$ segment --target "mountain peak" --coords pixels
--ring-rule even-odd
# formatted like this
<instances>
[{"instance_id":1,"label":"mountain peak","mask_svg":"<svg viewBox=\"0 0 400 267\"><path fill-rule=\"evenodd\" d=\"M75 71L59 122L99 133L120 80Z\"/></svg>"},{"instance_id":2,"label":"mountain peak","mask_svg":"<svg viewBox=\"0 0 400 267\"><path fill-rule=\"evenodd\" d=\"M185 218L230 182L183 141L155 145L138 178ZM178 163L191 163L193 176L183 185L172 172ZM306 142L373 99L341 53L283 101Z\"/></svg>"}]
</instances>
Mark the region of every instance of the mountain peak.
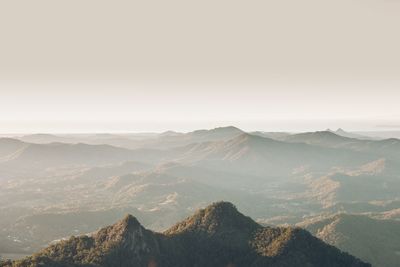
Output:
<instances>
[{"instance_id":1,"label":"mountain peak","mask_svg":"<svg viewBox=\"0 0 400 267\"><path fill-rule=\"evenodd\" d=\"M328 131L323 131L309 132L296 134L288 136L285 140L286 141L296 141L310 143L314 143L318 142L331 140L332 141L341 141L345 139L344 136L337 134L337 132L330 131L326 130Z\"/></svg>"},{"instance_id":2,"label":"mountain peak","mask_svg":"<svg viewBox=\"0 0 400 267\"><path fill-rule=\"evenodd\" d=\"M145 229L134 216L130 215L126 215L123 219L113 225L102 229L94 235L95 239L103 240L105 236L108 241L117 242L123 241L124 242L128 241L133 237L138 236L142 236L145 230Z\"/></svg>"},{"instance_id":3,"label":"mountain peak","mask_svg":"<svg viewBox=\"0 0 400 267\"><path fill-rule=\"evenodd\" d=\"M136 218L137 217L132 216L131 214L127 214L120 222L121 225L123 225L128 228L134 227L135 228L139 226L141 226L139 222Z\"/></svg>"},{"instance_id":4,"label":"mountain peak","mask_svg":"<svg viewBox=\"0 0 400 267\"><path fill-rule=\"evenodd\" d=\"M170 130L163 132L159 135L162 136L176 136L183 135L183 133L178 132Z\"/></svg>"},{"instance_id":5,"label":"mountain peak","mask_svg":"<svg viewBox=\"0 0 400 267\"><path fill-rule=\"evenodd\" d=\"M112 226L115 230L119 230L121 232L130 232L135 231L139 229L145 229L135 217L129 214L127 214L124 218Z\"/></svg>"},{"instance_id":6,"label":"mountain peak","mask_svg":"<svg viewBox=\"0 0 400 267\"><path fill-rule=\"evenodd\" d=\"M232 202L222 201L218 201L220 202L215 202L210 205L206 207L206 210L212 210L219 209L228 211L238 212L236 206L231 203Z\"/></svg>"},{"instance_id":7,"label":"mountain peak","mask_svg":"<svg viewBox=\"0 0 400 267\"><path fill-rule=\"evenodd\" d=\"M201 212L203 216L208 217L205 219L224 219L228 216L228 219L234 219L239 216L243 216L232 203L223 201L219 201L221 202L216 202L208 206L203 210L199 211Z\"/></svg>"},{"instance_id":8,"label":"mountain peak","mask_svg":"<svg viewBox=\"0 0 400 267\"><path fill-rule=\"evenodd\" d=\"M370 138L365 136L350 132L346 131L342 128L338 128L336 131L332 131L332 133L334 133L340 136L349 138L364 139L370 139Z\"/></svg>"},{"instance_id":9,"label":"mountain peak","mask_svg":"<svg viewBox=\"0 0 400 267\"><path fill-rule=\"evenodd\" d=\"M237 134L244 133L242 130L234 126L225 126L223 127L219 127L207 130L197 130L193 132L190 133L192 134L198 135L211 134Z\"/></svg>"},{"instance_id":10,"label":"mountain peak","mask_svg":"<svg viewBox=\"0 0 400 267\"><path fill-rule=\"evenodd\" d=\"M230 131L237 132L243 132L242 130L234 126L226 126L222 127L218 127L211 130L217 131L221 131L232 132Z\"/></svg>"},{"instance_id":11,"label":"mountain peak","mask_svg":"<svg viewBox=\"0 0 400 267\"><path fill-rule=\"evenodd\" d=\"M203 209L201 209L192 216L174 226L165 232L168 234L174 234L187 231L202 232L206 232L210 234L226 232L245 231L252 231L262 226L259 225L250 218L240 213L232 203L220 201L212 204Z\"/></svg>"},{"instance_id":12,"label":"mountain peak","mask_svg":"<svg viewBox=\"0 0 400 267\"><path fill-rule=\"evenodd\" d=\"M333 130L329 128L328 128L324 131L322 132L328 132L340 134L338 133L347 133L346 131L341 128L337 128L337 130Z\"/></svg>"},{"instance_id":13,"label":"mountain peak","mask_svg":"<svg viewBox=\"0 0 400 267\"><path fill-rule=\"evenodd\" d=\"M132 266L164 266L168 267L213 266L298 266L365 267L370 266L353 257L325 244L305 231L289 228L282 228L262 227L249 218L241 214L234 205L228 202L217 202L199 211L194 215L163 234L154 233L142 227L135 217L129 214L116 224L102 229L97 233L91 236L73 237L69 240L55 244L33 256L18 262L10 262L0 266L15 267L40 266L100 266L104 267L115 266L127 267Z\"/></svg>"}]
</instances>

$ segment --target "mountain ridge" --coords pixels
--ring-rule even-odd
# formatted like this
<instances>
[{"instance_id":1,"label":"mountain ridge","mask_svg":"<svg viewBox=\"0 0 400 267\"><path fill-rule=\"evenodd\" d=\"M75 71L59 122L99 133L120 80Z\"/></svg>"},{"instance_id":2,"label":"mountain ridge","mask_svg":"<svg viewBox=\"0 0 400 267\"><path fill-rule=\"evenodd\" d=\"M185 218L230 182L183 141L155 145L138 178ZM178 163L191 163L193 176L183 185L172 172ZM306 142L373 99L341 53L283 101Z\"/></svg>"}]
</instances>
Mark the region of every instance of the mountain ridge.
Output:
<instances>
[{"instance_id":1,"label":"mountain ridge","mask_svg":"<svg viewBox=\"0 0 400 267\"><path fill-rule=\"evenodd\" d=\"M98 266L161 266L166 267L211 266L274 266L278 267L291 266L309 266L366 267L370 265L332 247L313 237L307 232L298 228L281 228L263 227L239 212L233 204L226 202L216 202L172 227L164 233L155 233L144 228L134 216L128 215L115 224L104 228L92 234L78 237L72 237L68 240L57 243L32 256L20 261L2 263L2 267L50 266L54 267L79 266L91 267Z\"/></svg>"}]
</instances>

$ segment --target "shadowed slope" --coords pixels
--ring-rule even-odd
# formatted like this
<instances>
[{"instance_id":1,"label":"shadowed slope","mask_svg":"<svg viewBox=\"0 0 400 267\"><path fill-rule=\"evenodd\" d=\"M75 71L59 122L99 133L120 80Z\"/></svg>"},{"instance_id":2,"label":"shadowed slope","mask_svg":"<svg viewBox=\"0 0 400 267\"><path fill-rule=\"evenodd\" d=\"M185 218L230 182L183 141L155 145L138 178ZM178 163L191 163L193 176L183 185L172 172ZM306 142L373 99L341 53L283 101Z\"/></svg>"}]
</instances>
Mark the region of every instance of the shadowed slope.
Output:
<instances>
[{"instance_id":1,"label":"shadowed slope","mask_svg":"<svg viewBox=\"0 0 400 267\"><path fill-rule=\"evenodd\" d=\"M220 202L211 205L168 230L163 234L154 233L143 228L133 216L129 215L119 222L111 226L102 229L90 236L73 237L52 246L33 256L22 261L2 264L5 266L15 266L19 267L34 266L141 266L185 267L192 266L317 266L335 266L339 267L354 266L370 266L353 257L338 250L313 237L306 231L295 228L265 228L238 212L232 204L224 202Z\"/></svg>"}]
</instances>

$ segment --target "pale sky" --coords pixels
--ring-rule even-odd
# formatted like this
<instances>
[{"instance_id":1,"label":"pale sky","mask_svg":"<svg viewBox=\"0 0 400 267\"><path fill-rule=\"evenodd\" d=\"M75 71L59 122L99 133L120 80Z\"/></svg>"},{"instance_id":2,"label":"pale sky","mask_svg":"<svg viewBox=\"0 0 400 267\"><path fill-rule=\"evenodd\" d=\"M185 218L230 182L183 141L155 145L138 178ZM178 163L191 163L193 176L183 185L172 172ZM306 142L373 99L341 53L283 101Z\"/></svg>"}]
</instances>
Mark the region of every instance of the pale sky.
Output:
<instances>
[{"instance_id":1,"label":"pale sky","mask_svg":"<svg viewBox=\"0 0 400 267\"><path fill-rule=\"evenodd\" d=\"M400 0L346 0L212 1L105 1L101 0L31 1L0 1L0 132L106 132L188 130L233 124L248 130L306 130L341 127L353 130L375 130L384 125L388 129L400 128L400 12Z\"/></svg>"}]
</instances>

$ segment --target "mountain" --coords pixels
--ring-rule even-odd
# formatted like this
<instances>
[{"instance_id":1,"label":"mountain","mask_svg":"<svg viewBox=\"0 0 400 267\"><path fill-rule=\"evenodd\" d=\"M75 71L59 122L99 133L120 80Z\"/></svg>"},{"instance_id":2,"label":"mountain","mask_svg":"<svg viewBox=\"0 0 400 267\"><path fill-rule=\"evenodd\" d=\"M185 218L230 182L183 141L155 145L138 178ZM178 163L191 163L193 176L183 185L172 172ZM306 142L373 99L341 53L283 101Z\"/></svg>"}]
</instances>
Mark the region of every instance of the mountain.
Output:
<instances>
[{"instance_id":1,"label":"mountain","mask_svg":"<svg viewBox=\"0 0 400 267\"><path fill-rule=\"evenodd\" d=\"M369 137L369 138L374 139L384 139L395 138L400 139L400 131L392 130L394 131L392 131L384 129L381 131L375 131L361 132L357 132L357 134L358 134Z\"/></svg>"},{"instance_id":2,"label":"mountain","mask_svg":"<svg viewBox=\"0 0 400 267\"><path fill-rule=\"evenodd\" d=\"M238 136L244 133L242 130L233 126L229 126L225 127L220 127L208 130L197 130L192 132L186 133L181 133L169 132L163 133L159 135L155 138L151 138L134 143L134 147L139 148L166 149L168 149L185 146L196 143L223 141L229 140Z\"/></svg>"},{"instance_id":3,"label":"mountain","mask_svg":"<svg viewBox=\"0 0 400 267\"><path fill-rule=\"evenodd\" d=\"M395 160L400 160L400 139L393 138L380 140L363 140L355 138L351 138L342 136L330 131L320 131L316 132L310 132L291 135L284 137L282 141L293 143L305 143L311 145L323 147L334 148L339 148L362 152L382 157L386 157Z\"/></svg>"},{"instance_id":4,"label":"mountain","mask_svg":"<svg viewBox=\"0 0 400 267\"><path fill-rule=\"evenodd\" d=\"M144 148L134 150L106 145L71 144L60 143L44 144L32 144L13 139L0 139L0 150L4 156L0 164L0 254L15 259L41 249L50 242L72 235L80 235L108 225L127 213L134 213L148 230L162 231L184 218L200 207L221 199L233 202L258 222L268 223L295 224L318 214L334 214L338 212L374 212L374 218L398 218L400 183L398 177L400 161L395 158L400 156L397 139L389 139L381 141L352 139L325 132L304 134L309 143L284 141L248 134L234 127L223 127L210 130L201 130L190 133L167 133L159 135L148 134L135 136L125 134L120 136L107 134L73 136L90 139L94 142L121 137L145 146L154 141L156 149ZM333 142L324 143L326 135Z\"/></svg>"},{"instance_id":5,"label":"mountain","mask_svg":"<svg viewBox=\"0 0 400 267\"><path fill-rule=\"evenodd\" d=\"M342 129L343 128L339 128L335 131L331 131L329 128L327 131L330 131L340 136L351 138L362 139L375 139L371 137L370 137L355 133L351 132L348 132Z\"/></svg>"},{"instance_id":6,"label":"mountain","mask_svg":"<svg viewBox=\"0 0 400 267\"><path fill-rule=\"evenodd\" d=\"M94 166L114 164L126 161L139 161L147 163L159 162L165 159L173 160L176 155L180 155L188 144L206 142L214 142L220 140L228 140L244 132L239 129L234 127L222 127L210 130L200 130L181 135L163 135L158 138L151 137L144 140L131 140L126 137L103 135L97 136L91 142L107 142L114 138L112 143L116 145L102 144L68 143L29 143L14 139L6 138L0 139L0 165L5 163L5 166L0 166L0 169L18 169L14 166L24 169L34 168L41 169L77 166ZM25 136L30 139L45 138L43 139L59 138L58 136L46 135L37 135ZM134 150L123 148L139 143L144 147L154 147L154 149L141 148ZM168 151L164 148L170 148Z\"/></svg>"},{"instance_id":7,"label":"mountain","mask_svg":"<svg viewBox=\"0 0 400 267\"><path fill-rule=\"evenodd\" d=\"M9 145L4 148L0 145L0 152L9 149L10 151L8 155L3 157L0 163L0 168L17 169L27 169L32 168L40 170L44 170L48 168L53 168L77 166L97 166L121 163L127 161L135 161L139 159L149 163L154 159L157 161L163 158L164 151L145 149L135 151L123 148L106 145L90 145L81 143L75 144L60 143L40 144L26 143L20 142L19 146L13 145L17 150L13 152L14 148Z\"/></svg>"},{"instance_id":8,"label":"mountain","mask_svg":"<svg viewBox=\"0 0 400 267\"><path fill-rule=\"evenodd\" d=\"M162 133L158 135L160 136L180 136L185 134L183 133L182 133L174 131L169 130L169 131L162 132Z\"/></svg>"},{"instance_id":9,"label":"mountain","mask_svg":"<svg viewBox=\"0 0 400 267\"><path fill-rule=\"evenodd\" d=\"M313 145L328 147L341 147L350 146L355 143L358 144L360 140L353 138L346 137L339 135L334 132L327 130L329 131L324 131L310 132L295 134L287 136L282 140L293 143L305 143Z\"/></svg>"},{"instance_id":10,"label":"mountain","mask_svg":"<svg viewBox=\"0 0 400 267\"><path fill-rule=\"evenodd\" d=\"M45 167L50 167L80 164L97 165L115 163L123 160L129 158L130 151L105 145L93 146L95 145L77 144L52 143L50 144L29 144L12 157L7 163L23 166L37 166L38 168Z\"/></svg>"},{"instance_id":11,"label":"mountain","mask_svg":"<svg viewBox=\"0 0 400 267\"><path fill-rule=\"evenodd\" d=\"M129 215L119 222L90 235L71 238L53 245L32 256L21 261L3 263L2 266L13 266L17 267L34 266L119 266L123 267L136 266L188 267L193 266L295 266L336 266L340 267L353 266L371 266L324 243L305 231L297 228L280 228L262 227L249 218L239 213L232 204L225 202L219 202L197 212L192 216L174 226L163 233L155 233L144 228L133 216Z\"/></svg>"},{"instance_id":12,"label":"mountain","mask_svg":"<svg viewBox=\"0 0 400 267\"><path fill-rule=\"evenodd\" d=\"M222 170L250 175L277 176L287 175L292 173L296 169L308 166L315 170L328 170L334 166L353 166L359 164L363 164L375 158L373 156L361 154L356 151L315 146L302 143L289 143L244 133L228 141L208 142L190 145L181 156L180 160L184 162L190 162L198 166L204 167L215 170Z\"/></svg>"},{"instance_id":13,"label":"mountain","mask_svg":"<svg viewBox=\"0 0 400 267\"><path fill-rule=\"evenodd\" d=\"M389 161L385 159L379 159L357 166L355 165L350 168L339 168L323 175L317 174L310 174L305 180L308 185L309 195L314 195L314 199L318 199L323 204L325 208L334 209L338 211L357 212L371 212L376 210L372 202L379 203L382 209L384 202L389 202L398 198L398 193L400 189L400 181L398 178L399 167L397 162ZM399 208L395 206L391 209Z\"/></svg>"},{"instance_id":14,"label":"mountain","mask_svg":"<svg viewBox=\"0 0 400 267\"><path fill-rule=\"evenodd\" d=\"M94 145L103 145L101 144L129 148L137 148L137 147L141 140L151 139L155 138L159 134L151 133L143 133L121 134L116 134L99 133L95 134L65 134L61 135L47 134L34 134L26 135L18 137L19 140L29 143L41 144L60 143L66 143L73 144L84 143Z\"/></svg>"},{"instance_id":15,"label":"mountain","mask_svg":"<svg viewBox=\"0 0 400 267\"><path fill-rule=\"evenodd\" d=\"M27 135L20 137L19 136L19 140L23 141L23 142L40 144L59 143L79 143L79 139L76 139L71 136L71 137L62 136L50 134L29 134L31 135Z\"/></svg>"},{"instance_id":16,"label":"mountain","mask_svg":"<svg viewBox=\"0 0 400 267\"><path fill-rule=\"evenodd\" d=\"M192 137L196 142L203 141L201 142L209 141L224 140L231 139L239 135L244 133L242 130L236 127L232 126L229 126L225 127L220 127L209 130L198 130L188 133L187 135Z\"/></svg>"},{"instance_id":17,"label":"mountain","mask_svg":"<svg viewBox=\"0 0 400 267\"><path fill-rule=\"evenodd\" d=\"M258 136L263 137L269 138L277 140L281 140L292 134L285 132L267 132L259 131L255 131L253 132L249 132L249 134Z\"/></svg>"},{"instance_id":18,"label":"mountain","mask_svg":"<svg viewBox=\"0 0 400 267\"><path fill-rule=\"evenodd\" d=\"M115 135L108 138L88 138L83 143L98 144L105 144L130 149L138 149L142 148L153 149L169 149L184 146L195 143L218 141L231 139L243 133L243 131L233 126L228 126L226 127L220 127L208 130L198 130L187 133L181 133L170 131L158 134L139 136L125 135L121 136Z\"/></svg>"},{"instance_id":19,"label":"mountain","mask_svg":"<svg viewBox=\"0 0 400 267\"><path fill-rule=\"evenodd\" d=\"M374 219L364 215L339 214L325 218L319 218L312 220L308 220L298 225L303 227L324 241L358 257L363 260L369 262L374 266L385 267L394 267L399 266L400 258L400 221Z\"/></svg>"}]
</instances>

